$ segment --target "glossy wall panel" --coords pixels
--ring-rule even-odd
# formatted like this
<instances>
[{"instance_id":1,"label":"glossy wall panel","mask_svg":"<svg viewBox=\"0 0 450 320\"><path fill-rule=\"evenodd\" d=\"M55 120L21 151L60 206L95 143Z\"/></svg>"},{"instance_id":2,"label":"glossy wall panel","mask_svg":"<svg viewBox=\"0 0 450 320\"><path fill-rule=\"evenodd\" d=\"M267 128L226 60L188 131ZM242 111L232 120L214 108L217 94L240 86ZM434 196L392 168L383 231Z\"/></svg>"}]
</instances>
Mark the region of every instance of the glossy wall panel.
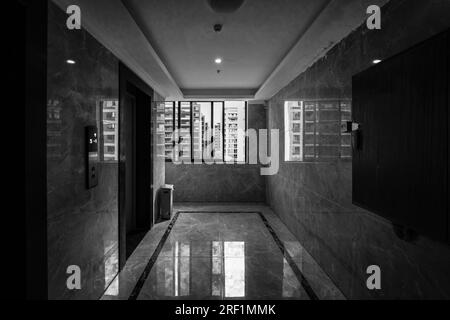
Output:
<instances>
[{"instance_id":1,"label":"glossy wall panel","mask_svg":"<svg viewBox=\"0 0 450 320\"><path fill-rule=\"evenodd\" d=\"M115 129L117 125L118 77L118 60L84 29L69 31L66 26L67 15L49 0L48 37L47 149L48 251L49 299L98 299L118 270L118 167L116 151L118 137ZM87 190L85 178L84 137L85 127L93 125L99 127L100 140L99 183L97 187ZM81 290L68 290L66 286L66 268L71 265L78 265L81 270ZM76 64L67 64L68 59L73 60Z\"/></svg>"},{"instance_id":2,"label":"glossy wall panel","mask_svg":"<svg viewBox=\"0 0 450 320\"><path fill-rule=\"evenodd\" d=\"M411 242L400 239L389 221L352 204L352 162L338 161L319 163L288 163L281 161L279 174L267 178L268 202L272 208L323 268L348 299L382 298L386 299L437 298L450 298L450 293L450 247L423 236ZM449 27L450 6L447 0L427 2L416 0L404 1L392 0L382 9L383 15L382 30L368 31L364 24L332 48L325 57L318 61L279 92L269 102L268 121L270 128L284 129L284 100L352 98L352 76L370 67L374 59L385 59L435 35ZM367 267L373 264L379 265L382 271L382 291L371 291L366 288ZM284 154L284 135L280 134L280 154ZM397 192L393 191L391 196L395 198Z\"/></svg>"}]
</instances>

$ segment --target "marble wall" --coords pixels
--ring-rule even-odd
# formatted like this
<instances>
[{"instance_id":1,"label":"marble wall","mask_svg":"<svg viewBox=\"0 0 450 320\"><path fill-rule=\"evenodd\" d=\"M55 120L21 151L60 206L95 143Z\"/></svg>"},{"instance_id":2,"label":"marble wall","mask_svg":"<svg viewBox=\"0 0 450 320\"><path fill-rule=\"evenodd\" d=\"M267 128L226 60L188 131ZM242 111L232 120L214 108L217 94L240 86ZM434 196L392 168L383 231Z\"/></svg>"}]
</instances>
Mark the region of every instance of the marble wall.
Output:
<instances>
[{"instance_id":1,"label":"marble wall","mask_svg":"<svg viewBox=\"0 0 450 320\"><path fill-rule=\"evenodd\" d=\"M47 135L48 261L48 291L49 299L98 299L118 270L117 252L118 248L118 163L116 158L107 159L103 157L99 163L99 185L91 190L86 189L84 149L85 127L91 125L101 126L102 103L118 101L118 60L88 33L83 30L69 31L66 26L66 14L49 0L48 35ZM79 266L81 270L81 290L69 291L66 286L67 275L66 270L69 265ZM67 59L75 60L75 64L66 63Z\"/></svg>"},{"instance_id":2,"label":"marble wall","mask_svg":"<svg viewBox=\"0 0 450 320\"><path fill-rule=\"evenodd\" d=\"M351 299L361 299L382 298L386 299L435 298L450 298L450 248L446 245L421 237L412 242L403 241L396 236L390 222L376 215L352 205L352 161L336 160L329 162L311 163L281 162L279 174L267 178L268 202L286 225L293 232L346 296ZM286 100L352 98L351 80L353 75L369 67L373 59L384 59L402 51L449 27L450 2L446 0L427 1L415 0L391 0L382 10L382 29L378 31L368 31L364 24L335 46L332 50L269 100L268 121L269 128L284 129L283 107ZM382 273L382 291L369 291L366 287L366 268L373 264L380 265ZM284 134L280 133L280 154L284 154Z\"/></svg>"},{"instance_id":3,"label":"marble wall","mask_svg":"<svg viewBox=\"0 0 450 320\"><path fill-rule=\"evenodd\" d=\"M119 60L85 30L69 31L66 26L66 14L49 0L48 38L47 171L48 227L48 264L49 290L48 294L50 299L99 299L118 271L118 180L119 166L117 157L119 114L118 102L119 98ZM98 125L100 137L100 151L109 143L114 147L108 157L106 148L100 153L99 172L99 185L91 190L86 189L84 148L85 126ZM153 182L154 188L153 207L157 213L157 191L165 182L165 160L156 154L156 148L153 148L154 154ZM78 265L81 270L81 290L69 291L66 286L67 275L66 270L69 265ZM116 112L115 121L111 121L103 113L106 105L115 104L110 111ZM156 143L156 105L152 104L152 133ZM115 133L114 137L105 138L101 127L112 124L109 134ZM154 92L154 101L163 101L165 98ZM75 60L75 64L66 64L67 59Z\"/></svg>"},{"instance_id":4,"label":"marble wall","mask_svg":"<svg viewBox=\"0 0 450 320\"><path fill-rule=\"evenodd\" d=\"M48 39L47 171L48 225L48 251L49 299L99 299L118 271L118 176L119 168L118 159L114 151L109 155L100 156L98 186L90 190L86 188L85 174L84 143L85 127L89 125L99 126L100 141L111 142L102 133L102 127L115 121L108 122L102 114L102 105L118 102L119 96L119 60L85 30L69 31L66 27L66 14L50 1L49 4ZM154 147L154 161L153 176L154 194L153 205L157 212L157 191L165 182L165 160L157 154ZM67 275L66 270L69 265L78 265L81 270L81 290L69 291L66 286ZM152 133L156 143L156 105L152 104ZM163 101L165 98L154 92L154 101ZM75 60L75 64L66 64L67 59ZM118 129L113 140L118 141ZM111 133L120 124L116 122ZM119 115L115 114L115 119L119 120ZM103 148L101 142L99 148Z\"/></svg>"},{"instance_id":5,"label":"marble wall","mask_svg":"<svg viewBox=\"0 0 450 320\"><path fill-rule=\"evenodd\" d=\"M175 165L171 163L166 163L166 183L174 185L175 189L174 194L174 201L179 202L266 202L266 191L265 178L260 173L260 165L226 164L191 164ZM266 128L266 110L263 105L255 104L248 105L248 128L258 129L262 129Z\"/></svg>"}]
</instances>

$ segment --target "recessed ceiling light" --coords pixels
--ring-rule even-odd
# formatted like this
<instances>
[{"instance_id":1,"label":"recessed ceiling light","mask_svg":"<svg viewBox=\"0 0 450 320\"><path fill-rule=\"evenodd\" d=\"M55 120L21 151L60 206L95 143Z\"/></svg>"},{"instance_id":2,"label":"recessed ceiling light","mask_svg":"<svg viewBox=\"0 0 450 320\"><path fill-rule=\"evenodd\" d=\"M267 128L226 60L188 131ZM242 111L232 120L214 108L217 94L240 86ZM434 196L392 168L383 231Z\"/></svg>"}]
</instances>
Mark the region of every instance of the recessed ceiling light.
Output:
<instances>
[{"instance_id":1,"label":"recessed ceiling light","mask_svg":"<svg viewBox=\"0 0 450 320\"><path fill-rule=\"evenodd\" d=\"M222 63L222 59L220 58L216 58L215 61L216 64L221 64Z\"/></svg>"},{"instance_id":2,"label":"recessed ceiling light","mask_svg":"<svg viewBox=\"0 0 450 320\"><path fill-rule=\"evenodd\" d=\"M65 61L67 62L65 63L69 64L73 64L77 63L73 60L69 59Z\"/></svg>"},{"instance_id":3,"label":"recessed ceiling light","mask_svg":"<svg viewBox=\"0 0 450 320\"><path fill-rule=\"evenodd\" d=\"M379 59L375 59L374 61L373 59L373 64L377 64L383 61Z\"/></svg>"},{"instance_id":4,"label":"recessed ceiling light","mask_svg":"<svg viewBox=\"0 0 450 320\"><path fill-rule=\"evenodd\" d=\"M236 11L241 7L244 2L244 0L207 0L212 10L218 13L232 13Z\"/></svg>"}]
</instances>

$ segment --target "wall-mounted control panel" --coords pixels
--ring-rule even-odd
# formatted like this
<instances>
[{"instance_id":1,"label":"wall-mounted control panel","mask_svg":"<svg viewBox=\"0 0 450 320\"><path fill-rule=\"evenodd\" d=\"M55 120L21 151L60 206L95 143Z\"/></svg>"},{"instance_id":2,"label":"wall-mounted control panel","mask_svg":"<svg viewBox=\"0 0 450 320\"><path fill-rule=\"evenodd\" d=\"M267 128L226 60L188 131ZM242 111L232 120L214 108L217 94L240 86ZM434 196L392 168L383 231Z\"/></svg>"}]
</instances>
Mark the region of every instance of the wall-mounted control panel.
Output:
<instances>
[{"instance_id":1,"label":"wall-mounted control panel","mask_svg":"<svg viewBox=\"0 0 450 320\"><path fill-rule=\"evenodd\" d=\"M356 123L351 121L347 121L341 125L341 129L342 133L351 133L356 131L360 129L360 127L361 127L359 123Z\"/></svg>"},{"instance_id":2,"label":"wall-mounted control panel","mask_svg":"<svg viewBox=\"0 0 450 320\"><path fill-rule=\"evenodd\" d=\"M352 145L353 149L357 150L361 150L362 148L362 125L351 121L347 121L341 125L342 133L351 133L352 135Z\"/></svg>"},{"instance_id":3,"label":"wall-mounted control panel","mask_svg":"<svg viewBox=\"0 0 450 320\"><path fill-rule=\"evenodd\" d=\"M86 175L86 185L87 189L92 189L98 185L99 172L98 171L98 130L96 126L87 126L85 129L85 143Z\"/></svg>"}]
</instances>

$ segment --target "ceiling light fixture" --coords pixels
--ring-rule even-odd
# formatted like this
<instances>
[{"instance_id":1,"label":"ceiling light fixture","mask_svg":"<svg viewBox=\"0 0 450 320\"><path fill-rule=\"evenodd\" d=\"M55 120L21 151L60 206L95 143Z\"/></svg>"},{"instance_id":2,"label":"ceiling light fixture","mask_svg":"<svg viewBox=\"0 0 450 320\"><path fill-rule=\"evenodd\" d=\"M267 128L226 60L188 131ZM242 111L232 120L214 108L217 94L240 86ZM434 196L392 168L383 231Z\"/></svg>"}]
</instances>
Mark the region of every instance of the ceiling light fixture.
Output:
<instances>
[{"instance_id":1,"label":"ceiling light fixture","mask_svg":"<svg viewBox=\"0 0 450 320\"><path fill-rule=\"evenodd\" d=\"M212 10L218 13L232 13L237 11L243 4L245 0L207 0L208 3Z\"/></svg>"},{"instance_id":2,"label":"ceiling light fixture","mask_svg":"<svg viewBox=\"0 0 450 320\"><path fill-rule=\"evenodd\" d=\"M72 65L77 63L73 60L70 59L66 60L67 65L68 64L72 64Z\"/></svg>"},{"instance_id":3,"label":"ceiling light fixture","mask_svg":"<svg viewBox=\"0 0 450 320\"><path fill-rule=\"evenodd\" d=\"M372 61L374 63L372 64L377 64L383 61L379 59L376 59Z\"/></svg>"},{"instance_id":4,"label":"ceiling light fixture","mask_svg":"<svg viewBox=\"0 0 450 320\"><path fill-rule=\"evenodd\" d=\"M222 58L216 58L215 61L216 64L221 64L222 62Z\"/></svg>"}]
</instances>

